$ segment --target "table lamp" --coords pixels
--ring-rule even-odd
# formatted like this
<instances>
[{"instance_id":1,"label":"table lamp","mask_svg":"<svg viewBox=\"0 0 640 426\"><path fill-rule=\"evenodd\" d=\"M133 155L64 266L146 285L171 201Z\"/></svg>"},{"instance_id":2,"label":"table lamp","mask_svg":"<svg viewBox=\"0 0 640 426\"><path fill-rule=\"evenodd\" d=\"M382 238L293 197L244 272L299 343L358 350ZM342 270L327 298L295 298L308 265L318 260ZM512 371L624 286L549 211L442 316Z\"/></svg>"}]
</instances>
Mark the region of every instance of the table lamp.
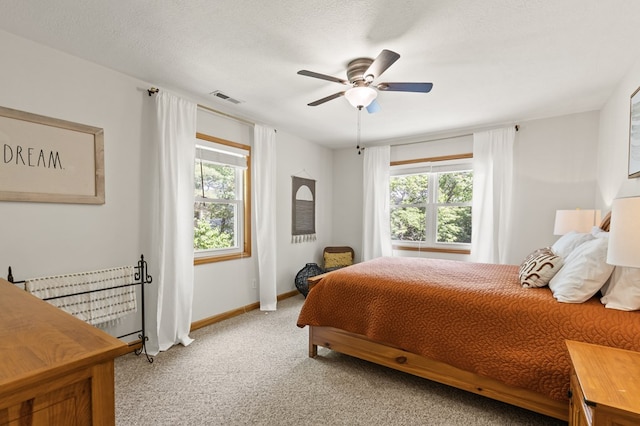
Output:
<instances>
[{"instance_id":1,"label":"table lamp","mask_svg":"<svg viewBox=\"0 0 640 426\"><path fill-rule=\"evenodd\" d=\"M554 235L563 235L571 231L583 233L591 232L593 226L599 225L601 218L601 214L600 210L588 210L576 209L574 210L557 210L556 212L554 228Z\"/></svg>"}]
</instances>

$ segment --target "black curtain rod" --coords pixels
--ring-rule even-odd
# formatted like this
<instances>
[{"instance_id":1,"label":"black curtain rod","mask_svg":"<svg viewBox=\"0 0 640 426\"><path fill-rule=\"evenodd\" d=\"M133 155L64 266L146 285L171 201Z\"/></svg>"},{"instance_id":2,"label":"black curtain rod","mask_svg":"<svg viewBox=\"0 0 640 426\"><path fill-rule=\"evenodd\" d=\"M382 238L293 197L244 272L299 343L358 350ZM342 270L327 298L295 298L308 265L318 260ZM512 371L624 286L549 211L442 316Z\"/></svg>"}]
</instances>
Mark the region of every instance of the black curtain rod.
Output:
<instances>
[{"instance_id":1,"label":"black curtain rod","mask_svg":"<svg viewBox=\"0 0 640 426\"><path fill-rule=\"evenodd\" d=\"M396 144L392 144L390 145L396 147L401 146L412 145L421 143L451 139L462 137L473 136L473 133L468 133L464 134L455 134L451 136L441 137L437 137L433 139L422 140L413 142L409 142ZM519 125L515 125L514 127L516 132L520 131L519 130Z\"/></svg>"},{"instance_id":2,"label":"black curtain rod","mask_svg":"<svg viewBox=\"0 0 640 426\"><path fill-rule=\"evenodd\" d=\"M218 114L226 116L231 118L251 125L255 125L255 123L236 117L230 115L213 109L202 105L198 104L198 107L205 109ZM150 87L147 91L149 96L153 96L152 95L157 93L161 90L155 87ZM519 130L519 125L515 125L515 131L518 132ZM469 136L467 135L461 135L464 136ZM473 134L468 134L471 135Z\"/></svg>"}]
</instances>

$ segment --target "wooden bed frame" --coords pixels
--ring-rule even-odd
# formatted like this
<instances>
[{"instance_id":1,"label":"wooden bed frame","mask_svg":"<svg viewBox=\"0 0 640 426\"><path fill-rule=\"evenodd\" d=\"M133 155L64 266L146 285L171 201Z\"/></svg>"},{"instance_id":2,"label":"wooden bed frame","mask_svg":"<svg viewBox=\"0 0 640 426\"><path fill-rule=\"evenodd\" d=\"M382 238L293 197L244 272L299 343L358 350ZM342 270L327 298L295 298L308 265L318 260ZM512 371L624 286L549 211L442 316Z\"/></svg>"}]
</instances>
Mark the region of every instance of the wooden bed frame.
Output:
<instances>
[{"instance_id":1,"label":"wooden bed frame","mask_svg":"<svg viewBox=\"0 0 640 426\"><path fill-rule=\"evenodd\" d=\"M491 398L503 402L562 420L568 421L569 413L569 403L555 400L535 392L506 385L496 380L478 375L401 349L388 344L373 341L364 336L348 332L337 328L318 326L309 326L309 356L313 358L318 355L317 347L321 346L348 355L434 381Z\"/></svg>"},{"instance_id":2,"label":"wooden bed frame","mask_svg":"<svg viewBox=\"0 0 640 426\"><path fill-rule=\"evenodd\" d=\"M323 326L309 326L309 357L314 358L318 355L318 346L417 376L477 394L565 421L569 421L569 401L559 401L533 391L508 385L494 379L463 370L445 363L417 354L409 352L388 343L374 341L363 335L352 333L338 328ZM308 279L309 291L326 276L332 272L327 272ZM609 213L605 219L609 218Z\"/></svg>"}]
</instances>

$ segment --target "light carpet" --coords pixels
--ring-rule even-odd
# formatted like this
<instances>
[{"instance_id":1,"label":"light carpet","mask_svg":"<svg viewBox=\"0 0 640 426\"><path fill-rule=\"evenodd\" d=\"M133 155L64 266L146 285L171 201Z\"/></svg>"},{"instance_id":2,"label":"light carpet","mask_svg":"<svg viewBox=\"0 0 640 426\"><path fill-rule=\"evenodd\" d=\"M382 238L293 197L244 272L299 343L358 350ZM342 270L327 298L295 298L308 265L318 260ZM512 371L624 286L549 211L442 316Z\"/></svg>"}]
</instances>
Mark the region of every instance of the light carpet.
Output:
<instances>
[{"instance_id":1,"label":"light carpet","mask_svg":"<svg viewBox=\"0 0 640 426\"><path fill-rule=\"evenodd\" d=\"M303 302L302 295L279 302L277 312L253 311L190 333L195 340L189 347L177 346L157 356L151 365L143 358L130 354L116 359L116 417L118 426L147 425L389 425L567 425L564 422L400 372L320 348L318 358L308 358L308 330L296 327L296 319Z\"/></svg>"}]
</instances>

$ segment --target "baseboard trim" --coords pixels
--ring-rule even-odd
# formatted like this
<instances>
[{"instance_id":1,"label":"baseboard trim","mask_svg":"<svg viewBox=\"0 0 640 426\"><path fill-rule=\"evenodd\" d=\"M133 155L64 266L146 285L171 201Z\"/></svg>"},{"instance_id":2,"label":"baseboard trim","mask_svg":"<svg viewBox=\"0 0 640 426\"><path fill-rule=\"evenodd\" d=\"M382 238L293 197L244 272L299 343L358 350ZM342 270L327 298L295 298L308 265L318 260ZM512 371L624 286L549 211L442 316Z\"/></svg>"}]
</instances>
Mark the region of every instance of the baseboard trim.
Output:
<instances>
[{"instance_id":1,"label":"baseboard trim","mask_svg":"<svg viewBox=\"0 0 640 426\"><path fill-rule=\"evenodd\" d=\"M200 320L191 323L190 332L219 322L223 321L259 308L260 306L259 301L251 304ZM124 354L133 352L142 348L142 343L140 339L128 343L128 351ZM280 301L301 294L296 290L291 291L277 296L277 300Z\"/></svg>"},{"instance_id":2,"label":"baseboard trim","mask_svg":"<svg viewBox=\"0 0 640 426\"><path fill-rule=\"evenodd\" d=\"M292 297L296 296L301 293L297 290L293 290L293 291L288 292L277 296L277 300L279 301Z\"/></svg>"},{"instance_id":3,"label":"baseboard trim","mask_svg":"<svg viewBox=\"0 0 640 426\"><path fill-rule=\"evenodd\" d=\"M192 321L190 332L219 322L235 317L253 310L259 309L261 303L256 302L251 304L229 311L216 315L193 322ZM277 300L280 301L301 294L296 290L291 291L277 296Z\"/></svg>"}]
</instances>

